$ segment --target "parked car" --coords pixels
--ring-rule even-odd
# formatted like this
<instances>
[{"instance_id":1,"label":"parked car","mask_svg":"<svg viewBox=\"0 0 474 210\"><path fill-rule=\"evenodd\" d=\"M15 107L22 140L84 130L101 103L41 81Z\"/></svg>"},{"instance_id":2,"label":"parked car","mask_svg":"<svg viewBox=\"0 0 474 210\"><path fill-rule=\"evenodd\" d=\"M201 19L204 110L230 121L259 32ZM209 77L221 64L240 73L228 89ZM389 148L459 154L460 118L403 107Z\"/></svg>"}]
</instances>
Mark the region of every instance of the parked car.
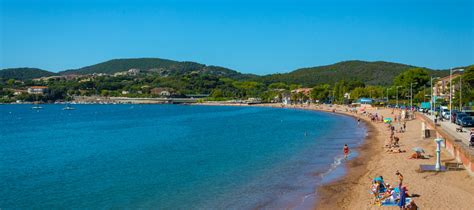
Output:
<instances>
[{"instance_id":1,"label":"parked car","mask_svg":"<svg viewBox=\"0 0 474 210\"><path fill-rule=\"evenodd\" d=\"M464 110L463 112L473 117L474 117L474 110Z\"/></svg>"},{"instance_id":2,"label":"parked car","mask_svg":"<svg viewBox=\"0 0 474 210\"><path fill-rule=\"evenodd\" d=\"M467 116L463 117L460 121L460 125L464 127L474 127L474 118L470 116Z\"/></svg>"},{"instance_id":3,"label":"parked car","mask_svg":"<svg viewBox=\"0 0 474 210\"><path fill-rule=\"evenodd\" d=\"M452 123L456 123L457 115L460 113L464 113L460 111L454 111L452 112L451 121Z\"/></svg>"},{"instance_id":4,"label":"parked car","mask_svg":"<svg viewBox=\"0 0 474 210\"><path fill-rule=\"evenodd\" d=\"M449 117L450 113L450 110L449 109L445 109L445 108L441 110L441 115L442 115L444 119L450 119L450 115Z\"/></svg>"},{"instance_id":5,"label":"parked car","mask_svg":"<svg viewBox=\"0 0 474 210\"><path fill-rule=\"evenodd\" d=\"M456 118L455 124L456 122L456 124L461 125L461 119L465 117L471 117L465 113L461 112L459 113L457 113Z\"/></svg>"}]
</instances>

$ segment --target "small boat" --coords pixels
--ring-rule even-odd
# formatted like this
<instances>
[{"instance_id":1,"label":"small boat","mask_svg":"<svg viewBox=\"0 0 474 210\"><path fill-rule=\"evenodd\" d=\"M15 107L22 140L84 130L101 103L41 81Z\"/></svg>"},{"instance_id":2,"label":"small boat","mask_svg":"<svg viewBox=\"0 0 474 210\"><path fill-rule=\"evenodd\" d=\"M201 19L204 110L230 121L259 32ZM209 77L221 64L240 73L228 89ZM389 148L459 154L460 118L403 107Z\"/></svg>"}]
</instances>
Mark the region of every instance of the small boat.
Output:
<instances>
[{"instance_id":1,"label":"small boat","mask_svg":"<svg viewBox=\"0 0 474 210\"><path fill-rule=\"evenodd\" d=\"M71 105L67 104L66 107L63 108L63 110L75 110L75 108L70 106Z\"/></svg>"},{"instance_id":2,"label":"small boat","mask_svg":"<svg viewBox=\"0 0 474 210\"><path fill-rule=\"evenodd\" d=\"M36 110L44 108L38 105L34 105L36 106L31 107L31 109L35 109Z\"/></svg>"},{"instance_id":3,"label":"small boat","mask_svg":"<svg viewBox=\"0 0 474 210\"><path fill-rule=\"evenodd\" d=\"M32 105L31 109L38 110L44 108L40 106L38 102L35 102L33 106Z\"/></svg>"}]
</instances>

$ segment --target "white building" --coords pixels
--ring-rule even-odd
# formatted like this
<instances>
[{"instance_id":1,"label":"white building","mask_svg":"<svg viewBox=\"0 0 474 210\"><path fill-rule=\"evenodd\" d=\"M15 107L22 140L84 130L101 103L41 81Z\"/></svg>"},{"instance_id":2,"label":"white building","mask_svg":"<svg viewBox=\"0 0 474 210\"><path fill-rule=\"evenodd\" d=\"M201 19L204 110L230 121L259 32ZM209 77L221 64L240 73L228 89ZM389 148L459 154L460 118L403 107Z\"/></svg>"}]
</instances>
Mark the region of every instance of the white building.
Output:
<instances>
[{"instance_id":1,"label":"white building","mask_svg":"<svg viewBox=\"0 0 474 210\"><path fill-rule=\"evenodd\" d=\"M28 88L27 92L30 94L45 94L47 92L48 88L47 86L32 86Z\"/></svg>"}]
</instances>

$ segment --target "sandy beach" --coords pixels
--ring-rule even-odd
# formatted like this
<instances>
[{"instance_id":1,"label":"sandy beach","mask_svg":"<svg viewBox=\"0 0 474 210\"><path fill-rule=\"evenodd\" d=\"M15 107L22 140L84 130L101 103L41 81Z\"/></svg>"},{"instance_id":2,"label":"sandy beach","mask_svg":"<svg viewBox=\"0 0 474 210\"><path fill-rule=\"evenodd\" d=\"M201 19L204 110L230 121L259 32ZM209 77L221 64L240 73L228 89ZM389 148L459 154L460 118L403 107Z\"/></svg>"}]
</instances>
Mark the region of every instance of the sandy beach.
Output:
<instances>
[{"instance_id":1,"label":"sandy beach","mask_svg":"<svg viewBox=\"0 0 474 210\"><path fill-rule=\"evenodd\" d=\"M387 153L385 146L390 140L390 131L386 124L379 122L373 122L366 116L358 114L347 112L345 107L336 105L332 107L310 105L312 106L285 106L289 108L293 108L332 112L360 118L367 125L368 135L361 147L357 148L359 156L346 163L347 174L340 179L318 188L318 199L314 209L400 209L396 207L375 206L373 196L370 192L372 178L383 175L385 182L396 184L398 180L396 174L397 169L404 177L404 185L408 187L408 192L419 208L426 209L472 209L474 205L474 177L470 176L467 171L430 172L420 173L418 169L420 164L434 164L436 145L433 141L435 137L423 139L421 135L421 119L406 120L407 130L402 133L396 132L395 136L400 137L400 147L406 153ZM370 108L366 112L392 118L392 109L378 108L380 109ZM409 159L414 147L424 148L427 159ZM441 162L455 160L450 154L442 149L441 154ZM282 107L281 105L271 104L265 104L259 106ZM399 126L395 123L397 131Z\"/></svg>"},{"instance_id":2,"label":"sandy beach","mask_svg":"<svg viewBox=\"0 0 474 210\"><path fill-rule=\"evenodd\" d=\"M322 197L316 209L326 209L332 207L337 207L343 209L369 209L388 208L373 205L373 197L369 192L372 178L382 175L389 182L395 183L397 180L395 173L398 169L404 176L404 182L419 208L428 209L471 209L474 205L474 178L469 175L466 171L453 171L438 173L430 172L422 173L416 172L420 164L433 164L435 161L435 154L436 146L433 141L434 137L427 139L422 139L421 134L421 121L417 119L407 121L407 130L403 133L394 134L400 138L401 149L406 150L406 153L400 153L390 154L385 151L384 145L388 143L390 134L389 130L385 124L378 122L371 122L366 117L362 117L370 127L369 136L361 150L360 157L348 163L349 172L342 180L325 186L320 189ZM425 149L428 159L409 159L412 147L421 147ZM368 110L368 112L375 113L385 116L391 116L392 109L382 109L380 110ZM453 157L448 152L441 150L441 162L452 161Z\"/></svg>"}]
</instances>

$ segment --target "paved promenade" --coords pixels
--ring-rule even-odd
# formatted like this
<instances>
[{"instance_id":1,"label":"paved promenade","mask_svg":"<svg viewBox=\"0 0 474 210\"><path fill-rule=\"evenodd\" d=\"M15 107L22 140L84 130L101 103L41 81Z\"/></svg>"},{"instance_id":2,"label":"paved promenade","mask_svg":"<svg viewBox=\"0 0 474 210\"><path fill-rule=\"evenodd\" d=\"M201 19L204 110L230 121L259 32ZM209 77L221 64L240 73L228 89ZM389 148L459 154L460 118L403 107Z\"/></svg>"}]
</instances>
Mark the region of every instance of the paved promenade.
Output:
<instances>
[{"instance_id":1,"label":"paved promenade","mask_svg":"<svg viewBox=\"0 0 474 210\"><path fill-rule=\"evenodd\" d=\"M468 147L469 146L470 134L470 130L473 128L463 128L463 132L457 132L456 130L459 126L455 124L450 122L449 120L445 120L441 121L438 120L437 125L438 123L438 127L441 127L445 132L453 137L458 142L463 142L461 143ZM423 115L427 118L432 122L433 122L433 116L425 114ZM468 149L471 155L474 155L474 147L472 147Z\"/></svg>"}]
</instances>

